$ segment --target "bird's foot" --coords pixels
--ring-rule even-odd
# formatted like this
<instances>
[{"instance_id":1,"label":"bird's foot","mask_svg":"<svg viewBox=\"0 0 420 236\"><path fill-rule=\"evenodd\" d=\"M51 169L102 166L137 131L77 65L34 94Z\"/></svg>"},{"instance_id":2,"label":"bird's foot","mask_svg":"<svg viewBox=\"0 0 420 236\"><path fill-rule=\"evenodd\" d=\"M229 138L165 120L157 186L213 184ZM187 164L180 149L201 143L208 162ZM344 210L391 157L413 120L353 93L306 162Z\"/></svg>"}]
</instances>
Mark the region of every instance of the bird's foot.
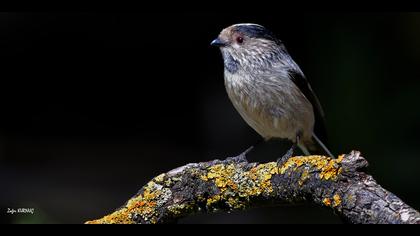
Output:
<instances>
[{"instance_id":1,"label":"bird's foot","mask_svg":"<svg viewBox=\"0 0 420 236\"><path fill-rule=\"evenodd\" d=\"M282 157L278 158L276 162L277 162L277 166L279 167L283 165L289 158L293 156L295 147L295 145L293 145Z\"/></svg>"},{"instance_id":2,"label":"bird's foot","mask_svg":"<svg viewBox=\"0 0 420 236\"><path fill-rule=\"evenodd\" d=\"M230 157L226 158L226 161L231 162L237 163L244 162L248 162L247 158L246 160L246 156L253 148L253 146L250 147L242 153L237 156L234 157Z\"/></svg>"}]
</instances>

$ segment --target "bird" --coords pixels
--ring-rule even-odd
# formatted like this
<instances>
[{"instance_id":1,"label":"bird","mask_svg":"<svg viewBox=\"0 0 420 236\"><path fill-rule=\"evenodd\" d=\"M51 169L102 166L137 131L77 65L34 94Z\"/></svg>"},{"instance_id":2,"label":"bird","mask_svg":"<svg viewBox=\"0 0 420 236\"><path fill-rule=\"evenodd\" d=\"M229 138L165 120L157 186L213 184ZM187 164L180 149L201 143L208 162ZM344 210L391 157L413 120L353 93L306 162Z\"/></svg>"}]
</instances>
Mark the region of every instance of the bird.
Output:
<instances>
[{"instance_id":1,"label":"bird","mask_svg":"<svg viewBox=\"0 0 420 236\"><path fill-rule=\"evenodd\" d=\"M247 124L266 140L277 139L285 139L293 143L290 148L279 160L291 157L294 153L296 148L300 148L305 155L316 154L325 154L334 158L334 156L326 146L325 114L317 97L301 69L288 52L283 42L276 37L272 32L261 25L252 23L241 23L232 25L222 30L216 39L212 40L211 45L219 48L223 57L224 67L224 83L229 98L236 109Z\"/></svg>"}]
</instances>

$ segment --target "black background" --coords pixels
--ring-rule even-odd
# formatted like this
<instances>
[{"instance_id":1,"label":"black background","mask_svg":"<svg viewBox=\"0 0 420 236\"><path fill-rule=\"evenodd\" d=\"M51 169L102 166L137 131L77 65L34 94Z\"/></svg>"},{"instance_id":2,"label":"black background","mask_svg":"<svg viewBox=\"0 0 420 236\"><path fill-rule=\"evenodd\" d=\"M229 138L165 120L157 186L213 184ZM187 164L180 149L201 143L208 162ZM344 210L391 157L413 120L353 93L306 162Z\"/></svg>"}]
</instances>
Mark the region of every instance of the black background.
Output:
<instances>
[{"instance_id":1,"label":"black background","mask_svg":"<svg viewBox=\"0 0 420 236\"><path fill-rule=\"evenodd\" d=\"M334 153L346 153L353 149L360 150L370 163L369 171L379 183L415 208L420 209L419 166L419 151L420 112L418 108L420 77L420 13L297 13L284 10L276 14L197 11L144 14L140 12L78 12L0 13L1 88L0 145L0 221L6 223L79 223L102 216L120 206L153 176L190 162L196 162L236 155L260 140L257 134L247 126L234 109L225 92L223 81L223 66L220 52L208 45L223 28L233 23L252 22L264 25L279 37L307 76L320 99L326 113L331 148ZM189 217L181 222L225 223L340 223L339 219L326 209L305 205L250 210L245 212ZM6 215L7 208L35 207L35 215ZM269 156L252 161L274 160L276 156Z\"/></svg>"}]
</instances>

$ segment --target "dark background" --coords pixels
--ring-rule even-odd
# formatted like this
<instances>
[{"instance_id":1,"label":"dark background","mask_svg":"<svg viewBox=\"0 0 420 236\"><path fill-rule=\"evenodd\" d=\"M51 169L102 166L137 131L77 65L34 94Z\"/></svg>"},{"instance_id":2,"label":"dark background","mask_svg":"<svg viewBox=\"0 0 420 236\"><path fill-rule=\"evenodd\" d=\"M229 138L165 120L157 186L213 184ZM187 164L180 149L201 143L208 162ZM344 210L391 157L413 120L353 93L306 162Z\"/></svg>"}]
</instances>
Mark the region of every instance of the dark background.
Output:
<instances>
[{"instance_id":1,"label":"dark background","mask_svg":"<svg viewBox=\"0 0 420 236\"><path fill-rule=\"evenodd\" d=\"M391 191L415 208L420 209L419 139L420 125L420 111L418 107L420 88L420 13L300 13L284 11L277 14L185 11L171 14L160 12L146 15L140 12L101 13L85 12L0 13L0 48L1 98L0 135L0 223L79 223L102 216L120 206L153 176L190 162L196 162L236 155L260 140L257 134L242 120L229 101L224 89L222 59L219 51L209 46L210 41L217 36L221 29L233 23L252 22L264 25L284 41L289 51L308 77L326 111L331 150L337 154L346 153L353 149L360 150L370 163L369 171L383 187ZM192 223L341 223L329 210L307 205L252 210L228 214L201 215L187 218L180 222ZM35 207L35 215L6 215L7 208ZM269 156L255 161L275 160L276 156Z\"/></svg>"}]
</instances>

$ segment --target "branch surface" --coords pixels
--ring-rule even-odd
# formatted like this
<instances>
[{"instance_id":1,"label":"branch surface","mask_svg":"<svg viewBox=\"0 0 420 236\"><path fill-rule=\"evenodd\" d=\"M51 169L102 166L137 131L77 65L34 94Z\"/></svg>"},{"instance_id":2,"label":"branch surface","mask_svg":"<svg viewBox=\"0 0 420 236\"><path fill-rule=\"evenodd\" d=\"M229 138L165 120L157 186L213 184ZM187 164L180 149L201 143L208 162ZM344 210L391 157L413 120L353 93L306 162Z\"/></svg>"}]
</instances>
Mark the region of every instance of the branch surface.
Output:
<instances>
[{"instance_id":1,"label":"branch surface","mask_svg":"<svg viewBox=\"0 0 420 236\"><path fill-rule=\"evenodd\" d=\"M207 162L189 164L160 175L156 177L148 183L134 196L121 207L112 213L99 219L85 222L89 224L96 224L171 223L182 217L197 213L210 213L220 211L228 211L241 210L253 207L270 206L287 203L309 202L329 208L348 223L420 224L420 213L409 206L393 194L380 186L372 177L361 170L369 164L356 150L346 155L342 155L337 159L321 156L302 156L292 157L285 161L279 166L274 162L262 164L250 163L246 160L246 151L241 155L223 160L215 160Z\"/></svg>"}]
</instances>

